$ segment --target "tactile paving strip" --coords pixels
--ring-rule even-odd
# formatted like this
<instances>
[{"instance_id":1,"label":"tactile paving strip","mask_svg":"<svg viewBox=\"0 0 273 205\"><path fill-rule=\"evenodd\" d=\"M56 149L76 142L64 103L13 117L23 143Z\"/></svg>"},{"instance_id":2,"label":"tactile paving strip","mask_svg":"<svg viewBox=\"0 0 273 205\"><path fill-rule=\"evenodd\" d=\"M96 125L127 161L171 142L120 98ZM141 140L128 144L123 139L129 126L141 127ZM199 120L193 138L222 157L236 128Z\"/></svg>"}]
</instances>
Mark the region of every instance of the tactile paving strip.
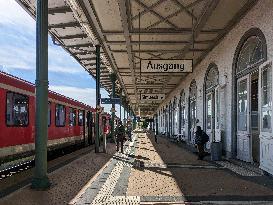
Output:
<instances>
[{"instance_id":1,"label":"tactile paving strip","mask_svg":"<svg viewBox=\"0 0 273 205\"><path fill-rule=\"evenodd\" d=\"M119 179L124 168L127 167L132 167L132 164L128 158L126 161L126 156L132 154L132 150L134 143L135 137L134 137L132 142L130 142L125 150L125 154L120 154L118 153L114 156L119 157L125 159L122 161L117 161L115 166L114 168L100 190L92 202L92 205L101 205L105 204L110 205L118 205L127 204L136 205L140 204L140 197L138 196L113 196L113 193Z\"/></svg>"},{"instance_id":2,"label":"tactile paving strip","mask_svg":"<svg viewBox=\"0 0 273 205\"><path fill-rule=\"evenodd\" d=\"M262 175L257 173L240 166L237 165L229 162L227 161L216 161L216 163L232 171L233 172L242 176L260 176Z\"/></svg>"}]
</instances>

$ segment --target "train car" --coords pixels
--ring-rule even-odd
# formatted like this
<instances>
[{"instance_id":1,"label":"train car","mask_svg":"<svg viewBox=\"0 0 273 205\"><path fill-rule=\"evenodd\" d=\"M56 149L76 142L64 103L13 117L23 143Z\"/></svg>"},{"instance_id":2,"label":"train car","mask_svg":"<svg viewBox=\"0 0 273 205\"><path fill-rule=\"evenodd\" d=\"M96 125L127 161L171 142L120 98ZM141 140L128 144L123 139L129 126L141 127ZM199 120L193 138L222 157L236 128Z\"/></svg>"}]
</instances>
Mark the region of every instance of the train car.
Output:
<instances>
[{"instance_id":1,"label":"train car","mask_svg":"<svg viewBox=\"0 0 273 205\"><path fill-rule=\"evenodd\" d=\"M3 72L0 72L0 164L6 161L24 156L28 156L34 153L35 125L35 85L26 81ZM80 143L87 145L93 143L95 134L94 131L95 118L94 117L95 109L80 102L51 91L49 91L48 122L48 150L58 149L57 148Z\"/></svg>"}]
</instances>

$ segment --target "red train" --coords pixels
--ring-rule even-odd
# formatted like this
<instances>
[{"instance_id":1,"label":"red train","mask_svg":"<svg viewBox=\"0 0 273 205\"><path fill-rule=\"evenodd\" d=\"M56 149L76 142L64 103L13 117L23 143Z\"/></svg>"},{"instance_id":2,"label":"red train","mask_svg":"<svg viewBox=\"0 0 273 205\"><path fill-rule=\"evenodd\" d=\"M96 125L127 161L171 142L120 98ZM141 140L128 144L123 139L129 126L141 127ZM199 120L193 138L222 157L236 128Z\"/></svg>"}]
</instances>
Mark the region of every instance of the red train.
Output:
<instances>
[{"instance_id":1,"label":"red train","mask_svg":"<svg viewBox=\"0 0 273 205\"><path fill-rule=\"evenodd\" d=\"M27 156L33 153L34 149L35 129L35 85L31 83L10 75L0 71L0 154L0 163L21 156ZM49 91L49 105L48 114L49 118L48 123L48 149L50 150L74 144L93 144L95 135L94 131L95 115L95 109L89 106L77 101L51 91ZM102 125L102 121L107 122L104 119L110 120L108 114L103 114L100 120L100 125ZM101 126L101 130L105 129Z\"/></svg>"}]
</instances>

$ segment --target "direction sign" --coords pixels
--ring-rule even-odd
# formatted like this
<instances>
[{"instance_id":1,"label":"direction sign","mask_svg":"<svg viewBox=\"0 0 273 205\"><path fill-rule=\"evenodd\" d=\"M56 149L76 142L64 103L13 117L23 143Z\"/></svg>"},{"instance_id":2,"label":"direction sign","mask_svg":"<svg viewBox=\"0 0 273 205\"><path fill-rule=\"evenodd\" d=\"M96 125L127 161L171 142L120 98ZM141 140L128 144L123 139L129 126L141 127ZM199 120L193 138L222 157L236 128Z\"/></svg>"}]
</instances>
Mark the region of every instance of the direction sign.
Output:
<instances>
[{"instance_id":1,"label":"direction sign","mask_svg":"<svg viewBox=\"0 0 273 205\"><path fill-rule=\"evenodd\" d=\"M174 60L154 59L149 59L147 60L141 60L141 72L146 73L187 73L192 72L193 62L193 61L189 59L180 60L172 59Z\"/></svg>"},{"instance_id":2,"label":"direction sign","mask_svg":"<svg viewBox=\"0 0 273 205\"><path fill-rule=\"evenodd\" d=\"M157 101L164 100L165 98L165 94L141 94L141 100L153 101Z\"/></svg>"},{"instance_id":3,"label":"direction sign","mask_svg":"<svg viewBox=\"0 0 273 205\"><path fill-rule=\"evenodd\" d=\"M116 104L120 104L120 98L101 98L101 104L114 104L112 103Z\"/></svg>"}]
</instances>

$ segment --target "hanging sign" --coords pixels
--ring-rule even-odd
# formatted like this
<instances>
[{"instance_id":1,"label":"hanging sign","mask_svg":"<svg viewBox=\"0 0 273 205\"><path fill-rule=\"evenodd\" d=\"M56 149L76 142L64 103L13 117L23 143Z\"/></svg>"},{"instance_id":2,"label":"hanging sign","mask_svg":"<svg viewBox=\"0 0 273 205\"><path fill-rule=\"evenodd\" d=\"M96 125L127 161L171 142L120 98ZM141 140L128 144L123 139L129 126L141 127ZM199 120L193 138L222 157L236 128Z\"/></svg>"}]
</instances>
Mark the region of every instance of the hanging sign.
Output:
<instances>
[{"instance_id":1,"label":"hanging sign","mask_svg":"<svg viewBox=\"0 0 273 205\"><path fill-rule=\"evenodd\" d=\"M193 61L189 59L190 60L184 59L186 60L178 60L174 59L174 60L149 59L147 60L141 60L141 72L144 73L188 73L192 72L193 62Z\"/></svg>"},{"instance_id":2,"label":"hanging sign","mask_svg":"<svg viewBox=\"0 0 273 205\"><path fill-rule=\"evenodd\" d=\"M140 98L141 100L156 101L160 100L160 101L165 99L165 94L141 94Z\"/></svg>"},{"instance_id":3,"label":"hanging sign","mask_svg":"<svg viewBox=\"0 0 273 205\"><path fill-rule=\"evenodd\" d=\"M120 98L101 98L101 104L120 104Z\"/></svg>"}]
</instances>

